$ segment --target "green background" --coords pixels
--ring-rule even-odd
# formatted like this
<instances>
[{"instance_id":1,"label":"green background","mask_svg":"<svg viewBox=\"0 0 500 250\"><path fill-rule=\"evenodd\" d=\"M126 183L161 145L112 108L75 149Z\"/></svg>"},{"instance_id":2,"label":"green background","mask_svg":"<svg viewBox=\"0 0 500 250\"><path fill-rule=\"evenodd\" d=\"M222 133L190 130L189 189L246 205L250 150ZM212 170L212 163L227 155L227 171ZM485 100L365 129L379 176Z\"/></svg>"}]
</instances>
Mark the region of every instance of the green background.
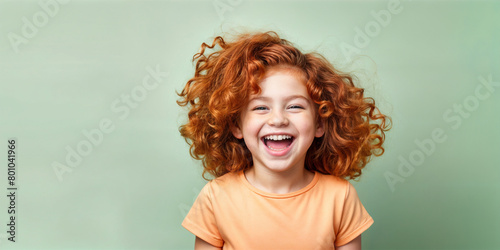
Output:
<instances>
[{"instance_id":1,"label":"green background","mask_svg":"<svg viewBox=\"0 0 500 250\"><path fill-rule=\"evenodd\" d=\"M355 73L368 95L375 98L382 111L393 118L393 129L387 134L386 153L369 164L359 182L353 182L366 208L376 223L363 234L363 249L500 249L500 85L500 4L496 1L400 2L397 14L393 13L384 26L371 13L388 13L388 1L351 2L343 1L75 1L59 2L46 12L43 5L54 1L4 1L0 3L0 133L3 162L0 173L0 249L191 249L195 237L179 225L203 185L200 163L190 158L187 145L178 133L178 126L185 120L186 112L176 105L176 94L195 71L191 59L202 42L211 42L214 36L249 30L274 30L306 52L319 51L342 70ZM17 138L17 227L16 244L7 240L7 138ZM87 140L83 131L96 131L102 119L108 119L114 129L88 150L81 161L58 179L53 167L56 161L66 166L67 148L75 150ZM168 73L156 87L144 92L137 92L150 67ZM480 77L496 82L489 93L481 84ZM132 93L137 97L129 107L121 97ZM445 141L428 143L436 129ZM412 166L402 169L402 159L413 161ZM363 42L357 29L365 33L367 26L369 34ZM16 36L26 39L16 45L11 40ZM426 142L427 150L421 149L416 142ZM477 87L481 96L488 95L480 100L475 97ZM464 106L462 114L456 113L458 105ZM341 50L350 45L352 54ZM37 29L29 30L26 20Z\"/></svg>"}]
</instances>

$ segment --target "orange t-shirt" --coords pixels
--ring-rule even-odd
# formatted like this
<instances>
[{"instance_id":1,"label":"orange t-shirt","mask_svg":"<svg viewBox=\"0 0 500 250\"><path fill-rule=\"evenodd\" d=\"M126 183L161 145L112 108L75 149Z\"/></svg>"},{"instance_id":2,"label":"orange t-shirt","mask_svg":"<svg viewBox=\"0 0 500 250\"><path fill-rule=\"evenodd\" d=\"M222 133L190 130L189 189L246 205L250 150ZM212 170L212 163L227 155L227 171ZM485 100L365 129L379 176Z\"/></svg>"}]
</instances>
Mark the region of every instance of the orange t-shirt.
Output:
<instances>
[{"instance_id":1,"label":"orange t-shirt","mask_svg":"<svg viewBox=\"0 0 500 250\"><path fill-rule=\"evenodd\" d=\"M182 224L190 232L214 246L229 249L329 249L349 243L372 225L373 220L361 203L353 186L346 180L329 175L324 175L316 172L312 181L305 187L297 191L285 194L274 194L265 192L254 187L246 180L243 172L229 173L207 183L200 193Z\"/></svg>"}]
</instances>

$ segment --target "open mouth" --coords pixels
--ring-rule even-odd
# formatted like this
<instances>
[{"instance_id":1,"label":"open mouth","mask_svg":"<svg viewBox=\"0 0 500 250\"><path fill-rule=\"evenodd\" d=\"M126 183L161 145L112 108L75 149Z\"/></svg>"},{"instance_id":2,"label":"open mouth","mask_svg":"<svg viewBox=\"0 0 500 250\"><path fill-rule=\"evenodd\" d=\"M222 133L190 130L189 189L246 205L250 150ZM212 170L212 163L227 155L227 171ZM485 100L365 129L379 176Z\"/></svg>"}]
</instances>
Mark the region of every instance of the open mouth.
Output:
<instances>
[{"instance_id":1,"label":"open mouth","mask_svg":"<svg viewBox=\"0 0 500 250\"><path fill-rule=\"evenodd\" d=\"M270 149L274 151L281 151L285 150L290 147L294 139L294 137L289 135L268 135L263 138L263 141L266 146Z\"/></svg>"}]
</instances>

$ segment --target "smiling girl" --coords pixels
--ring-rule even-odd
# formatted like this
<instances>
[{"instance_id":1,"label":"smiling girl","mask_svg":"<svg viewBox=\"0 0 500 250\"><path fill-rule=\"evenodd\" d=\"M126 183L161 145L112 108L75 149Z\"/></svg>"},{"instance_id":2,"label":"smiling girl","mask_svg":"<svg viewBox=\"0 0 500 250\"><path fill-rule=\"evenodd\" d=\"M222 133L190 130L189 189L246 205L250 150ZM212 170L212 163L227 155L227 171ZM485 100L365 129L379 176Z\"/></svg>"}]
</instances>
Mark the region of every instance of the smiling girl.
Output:
<instances>
[{"instance_id":1,"label":"smiling girl","mask_svg":"<svg viewBox=\"0 0 500 250\"><path fill-rule=\"evenodd\" d=\"M273 32L242 35L231 42L225 42L222 37L216 37L212 45L202 44L201 52L195 55L196 69L194 77L188 81L180 95L179 106L190 106L188 123L180 127L180 131L190 145L190 153L196 159L202 160L204 172L217 177L205 185L182 224L187 229L196 236L194 249L361 249L361 233L370 227L373 221L361 203L354 188L347 180L358 177L372 155L379 156L383 154L384 132L389 129L389 118L379 112L371 98L364 97L362 88L355 87L351 76L338 71L320 55L314 53L304 54ZM214 49L217 44L220 50L204 55L207 48Z\"/></svg>"}]
</instances>

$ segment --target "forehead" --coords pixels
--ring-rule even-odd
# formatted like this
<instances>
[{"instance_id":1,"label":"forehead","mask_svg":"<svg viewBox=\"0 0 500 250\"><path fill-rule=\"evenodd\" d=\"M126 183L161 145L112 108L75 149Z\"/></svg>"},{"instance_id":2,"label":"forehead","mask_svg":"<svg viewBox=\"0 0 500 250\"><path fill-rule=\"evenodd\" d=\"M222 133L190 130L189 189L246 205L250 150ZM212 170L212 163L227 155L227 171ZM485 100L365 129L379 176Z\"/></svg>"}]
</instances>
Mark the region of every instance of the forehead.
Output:
<instances>
[{"instance_id":1,"label":"forehead","mask_svg":"<svg viewBox=\"0 0 500 250\"><path fill-rule=\"evenodd\" d=\"M274 75L278 73L282 74L286 74L290 75L294 77L298 80L305 84L307 79L306 80L306 75L304 71L301 69L297 67L289 65L277 65L267 68L264 78L266 78L271 75Z\"/></svg>"},{"instance_id":2,"label":"forehead","mask_svg":"<svg viewBox=\"0 0 500 250\"><path fill-rule=\"evenodd\" d=\"M298 97L300 96L305 99L309 99L308 91L306 86L304 74L298 70L286 68L285 69L281 68L279 69L273 68L273 69L266 71L266 73L259 83L260 91L259 93L251 95L251 100L257 97L261 97L270 98L275 99L276 98L280 99L285 98L289 99L292 96ZM258 99L262 99L262 98L256 98Z\"/></svg>"}]
</instances>

